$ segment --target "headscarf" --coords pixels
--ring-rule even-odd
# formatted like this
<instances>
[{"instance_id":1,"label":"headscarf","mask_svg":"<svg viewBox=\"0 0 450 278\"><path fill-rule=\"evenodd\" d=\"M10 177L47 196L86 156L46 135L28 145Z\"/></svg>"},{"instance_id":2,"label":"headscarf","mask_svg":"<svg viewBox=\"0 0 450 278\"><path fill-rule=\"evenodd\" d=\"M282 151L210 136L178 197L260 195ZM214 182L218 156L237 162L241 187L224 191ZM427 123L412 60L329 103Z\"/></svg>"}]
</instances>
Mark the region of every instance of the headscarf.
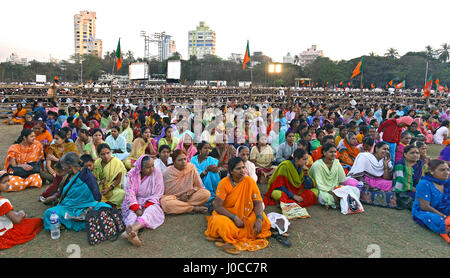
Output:
<instances>
[{"instance_id":1,"label":"headscarf","mask_svg":"<svg viewBox=\"0 0 450 278\"><path fill-rule=\"evenodd\" d=\"M197 151L197 149L194 145L193 143L193 139L191 135L187 133L185 133L181 138L175 148L175 150L179 149L184 150L187 152L187 161L190 162L191 158L196 155ZM191 144L188 149L187 151L184 146L185 138L187 136L188 136L192 138L191 140Z\"/></svg>"},{"instance_id":2,"label":"headscarf","mask_svg":"<svg viewBox=\"0 0 450 278\"><path fill-rule=\"evenodd\" d=\"M355 146L351 146L350 141L350 136L349 138L350 133L346 135L343 142L344 142L343 146L340 148L339 152L344 151L342 150L347 150L349 155L354 159L357 157L360 152L358 148Z\"/></svg>"},{"instance_id":3,"label":"headscarf","mask_svg":"<svg viewBox=\"0 0 450 278\"><path fill-rule=\"evenodd\" d=\"M404 117L399 117L401 118L396 119L396 121L398 125L402 123L404 123L409 126L410 126L413 121L414 121L412 117L408 116L402 116Z\"/></svg>"},{"instance_id":4,"label":"headscarf","mask_svg":"<svg viewBox=\"0 0 450 278\"><path fill-rule=\"evenodd\" d=\"M437 158L443 160L447 162L450 162L450 145L447 145L440 153L439 157Z\"/></svg>"}]
</instances>

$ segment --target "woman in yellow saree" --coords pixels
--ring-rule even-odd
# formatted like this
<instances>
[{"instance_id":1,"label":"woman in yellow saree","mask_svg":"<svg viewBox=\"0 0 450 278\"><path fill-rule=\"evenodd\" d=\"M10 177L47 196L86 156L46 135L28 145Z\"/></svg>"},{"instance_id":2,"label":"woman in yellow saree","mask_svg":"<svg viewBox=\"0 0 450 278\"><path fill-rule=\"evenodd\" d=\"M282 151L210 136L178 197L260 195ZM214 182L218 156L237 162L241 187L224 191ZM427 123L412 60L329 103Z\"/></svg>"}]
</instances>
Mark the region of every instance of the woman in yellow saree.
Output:
<instances>
[{"instance_id":1,"label":"woman in yellow saree","mask_svg":"<svg viewBox=\"0 0 450 278\"><path fill-rule=\"evenodd\" d=\"M134 168L134 164L142 155L147 154L154 159L156 159L157 151L156 142L151 136L151 131L149 127L144 126L141 130L139 137L134 140L131 152L127 159L123 162L127 170Z\"/></svg>"},{"instance_id":2,"label":"woman in yellow saree","mask_svg":"<svg viewBox=\"0 0 450 278\"><path fill-rule=\"evenodd\" d=\"M226 252L233 254L237 254L244 250L255 251L267 247L269 243L266 238L271 236L270 229L272 225L263 211L263 201L258 187L253 179L245 175L245 166L241 158L236 157L230 159L228 163L228 170L230 175L221 180L216 191L216 197L214 201L214 210L211 216L207 217L208 225L205 235L208 241L215 241L217 246L221 248Z\"/></svg>"},{"instance_id":3,"label":"woman in yellow saree","mask_svg":"<svg viewBox=\"0 0 450 278\"><path fill-rule=\"evenodd\" d=\"M23 107L21 103L19 103L18 102L17 107L10 119L7 120L3 122L9 125L24 124L25 122L25 115L27 114L27 110Z\"/></svg>"},{"instance_id":4,"label":"woman in yellow saree","mask_svg":"<svg viewBox=\"0 0 450 278\"><path fill-rule=\"evenodd\" d=\"M117 158L112 156L110 147L104 143L99 145L97 151L99 155L99 159L96 160L94 164L94 169L93 173L97 179L99 184L100 193L102 194L102 201L116 207L119 210L125 197L125 192L122 188L122 183L125 176L127 172L122 162Z\"/></svg>"}]
</instances>

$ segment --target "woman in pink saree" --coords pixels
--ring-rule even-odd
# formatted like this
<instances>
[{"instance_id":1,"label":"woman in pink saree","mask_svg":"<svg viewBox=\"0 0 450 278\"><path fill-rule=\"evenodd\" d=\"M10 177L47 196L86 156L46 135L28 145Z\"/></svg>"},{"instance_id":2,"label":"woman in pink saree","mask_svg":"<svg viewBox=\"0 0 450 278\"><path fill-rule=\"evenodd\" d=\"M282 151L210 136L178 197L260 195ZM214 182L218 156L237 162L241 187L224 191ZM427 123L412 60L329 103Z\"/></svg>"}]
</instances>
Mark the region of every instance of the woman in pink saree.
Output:
<instances>
[{"instance_id":1,"label":"woman in pink saree","mask_svg":"<svg viewBox=\"0 0 450 278\"><path fill-rule=\"evenodd\" d=\"M197 149L194 145L193 143L193 139L191 135L187 133L185 133L181 138L175 149L175 150L179 149L184 150L187 154L187 161L190 162L192 157L196 155L197 153Z\"/></svg>"},{"instance_id":2,"label":"woman in pink saree","mask_svg":"<svg viewBox=\"0 0 450 278\"><path fill-rule=\"evenodd\" d=\"M155 229L163 224L165 218L164 213L160 205L160 200L164 192L164 185L162 173L158 169L154 167L154 161L149 155L143 155L136 161L135 166L127 175L127 182L126 195L122 207L122 213L124 222L126 226L126 230L123 235L134 245L139 247L142 243L137 235L139 230L143 228Z\"/></svg>"}]
</instances>

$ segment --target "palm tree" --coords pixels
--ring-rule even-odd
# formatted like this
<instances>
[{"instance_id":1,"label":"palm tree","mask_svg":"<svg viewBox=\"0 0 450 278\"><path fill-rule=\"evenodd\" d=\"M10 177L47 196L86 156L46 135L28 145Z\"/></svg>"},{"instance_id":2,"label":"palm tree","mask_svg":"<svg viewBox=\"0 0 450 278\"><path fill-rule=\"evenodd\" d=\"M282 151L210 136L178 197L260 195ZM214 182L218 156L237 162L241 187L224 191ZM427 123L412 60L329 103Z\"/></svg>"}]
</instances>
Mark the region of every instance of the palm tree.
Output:
<instances>
[{"instance_id":1,"label":"palm tree","mask_svg":"<svg viewBox=\"0 0 450 278\"><path fill-rule=\"evenodd\" d=\"M443 43L445 44L442 44L442 49L439 50L439 60L443 63L447 62L447 61L449 58L449 54L450 48L448 44L447 43Z\"/></svg>"},{"instance_id":2,"label":"palm tree","mask_svg":"<svg viewBox=\"0 0 450 278\"><path fill-rule=\"evenodd\" d=\"M371 57L373 57L377 56L375 52L374 53L373 51L369 53L370 58Z\"/></svg>"},{"instance_id":3,"label":"palm tree","mask_svg":"<svg viewBox=\"0 0 450 278\"><path fill-rule=\"evenodd\" d=\"M429 45L425 47L426 51L426 54L428 58L434 58L436 51Z\"/></svg>"},{"instance_id":4,"label":"palm tree","mask_svg":"<svg viewBox=\"0 0 450 278\"><path fill-rule=\"evenodd\" d=\"M395 59L399 57L399 54L397 50L393 48L389 48L385 54L384 56L386 56L386 57Z\"/></svg>"},{"instance_id":5,"label":"palm tree","mask_svg":"<svg viewBox=\"0 0 450 278\"><path fill-rule=\"evenodd\" d=\"M130 50L125 54L126 60L127 60L131 63L133 63L135 60L133 52Z\"/></svg>"}]
</instances>

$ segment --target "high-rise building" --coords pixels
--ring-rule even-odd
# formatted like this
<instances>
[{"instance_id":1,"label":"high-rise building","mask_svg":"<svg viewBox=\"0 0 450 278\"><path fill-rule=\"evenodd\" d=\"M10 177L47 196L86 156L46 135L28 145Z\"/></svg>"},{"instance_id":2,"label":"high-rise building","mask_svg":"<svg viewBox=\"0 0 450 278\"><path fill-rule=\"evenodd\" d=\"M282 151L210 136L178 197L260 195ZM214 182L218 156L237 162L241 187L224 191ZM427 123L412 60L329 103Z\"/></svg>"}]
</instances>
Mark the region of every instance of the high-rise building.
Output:
<instances>
[{"instance_id":1,"label":"high-rise building","mask_svg":"<svg viewBox=\"0 0 450 278\"><path fill-rule=\"evenodd\" d=\"M206 55L210 54L211 55L216 55L216 32L210 29L204 22L200 22L200 24L195 30L189 31L188 36L188 56L195 56L199 59L202 59Z\"/></svg>"},{"instance_id":2,"label":"high-rise building","mask_svg":"<svg viewBox=\"0 0 450 278\"><path fill-rule=\"evenodd\" d=\"M304 66L313 62L316 58L325 56L323 55L323 50L317 50L317 45L312 45L311 47L299 54L299 65L303 67Z\"/></svg>"},{"instance_id":3,"label":"high-rise building","mask_svg":"<svg viewBox=\"0 0 450 278\"><path fill-rule=\"evenodd\" d=\"M75 54L83 55L88 54L92 54L102 58L102 41L96 38L96 12L80 11L79 14L74 15L74 34L75 50Z\"/></svg>"},{"instance_id":4,"label":"high-rise building","mask_svg":"<svg viewBox=\"0 0 450 278\"><path fill-rule=\"evenodd\" d=\"M164 35L161 39L160 43L162 44L162 51L160 59L162 61L167 59L173 55L176 51L176 44L175 42L170 35Z\"/></svg>"}]
</instances>

